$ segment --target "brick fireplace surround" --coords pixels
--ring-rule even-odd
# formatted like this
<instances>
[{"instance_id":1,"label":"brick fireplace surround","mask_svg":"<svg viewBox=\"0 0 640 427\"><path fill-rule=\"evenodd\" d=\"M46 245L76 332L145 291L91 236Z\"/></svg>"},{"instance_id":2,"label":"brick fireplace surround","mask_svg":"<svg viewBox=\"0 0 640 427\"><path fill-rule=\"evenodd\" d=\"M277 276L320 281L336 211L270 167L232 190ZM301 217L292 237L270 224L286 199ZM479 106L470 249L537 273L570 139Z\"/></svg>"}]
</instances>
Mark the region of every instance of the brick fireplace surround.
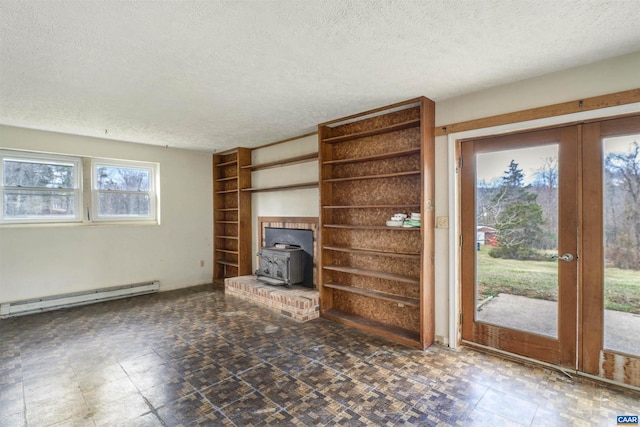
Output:
<instances>
[{"instance_id":1,"label":"brick fireplace surround","mask_svg":"<svg viewBox=\"0 0 640 427\"><path fill-rule=\"evenodd\" d=\"M319 317L319 294L316 288L313 289L294 285L290 288L269 285L259 281L252 275L225 279L225 294L234 296L257 304L300 322L304 322ZM314 248L313 253L314 265L313 269L314 287L317 283L317 257L318 217L258 217L258 248L264 246L266 227L301 229L309 229L313 231L313 238Z\"/></svg>"},{"instance_id":2,"label":"brick fireplace surround","mask_svg":"<svg viewBox=\"0 0 640 427\"><path fill-rule=\"evenodd\" d=\"M319 295L318 290L294 285L290 288L286 288L282 286L274 286L258 281L255 276L239 276L241 277L225 278L225 294L235 296L247 301L252 302L300 322L305 322L319 317Z\"/></svg>"}]
</instances>

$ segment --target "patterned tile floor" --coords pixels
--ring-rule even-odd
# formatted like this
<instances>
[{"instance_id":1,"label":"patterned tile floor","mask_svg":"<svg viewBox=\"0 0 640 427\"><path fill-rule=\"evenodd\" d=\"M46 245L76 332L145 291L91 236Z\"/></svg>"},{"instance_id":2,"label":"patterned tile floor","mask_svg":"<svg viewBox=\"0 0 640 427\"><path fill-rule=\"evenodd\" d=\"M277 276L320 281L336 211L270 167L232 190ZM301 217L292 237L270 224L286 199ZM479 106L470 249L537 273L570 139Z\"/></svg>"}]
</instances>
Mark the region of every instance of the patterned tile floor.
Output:
<instances>
[{"instance_id":1,"label":"patterned tile floor","mask_svg":"<svg viewBox=\"0 0 640 427\"><path fill-rule=\"evenodd\" d=\"M402 347L319 318L302 324L225 294L221 287L203 286L0 321L0 426L83 426L354 425L554 426L571 425L616 426L616 415L640 415L640 394L616 389L581 379L571 379L554 371L501 359L469 349L453 351L436 345L424 352Z\"/></svg>"}]
</instances>

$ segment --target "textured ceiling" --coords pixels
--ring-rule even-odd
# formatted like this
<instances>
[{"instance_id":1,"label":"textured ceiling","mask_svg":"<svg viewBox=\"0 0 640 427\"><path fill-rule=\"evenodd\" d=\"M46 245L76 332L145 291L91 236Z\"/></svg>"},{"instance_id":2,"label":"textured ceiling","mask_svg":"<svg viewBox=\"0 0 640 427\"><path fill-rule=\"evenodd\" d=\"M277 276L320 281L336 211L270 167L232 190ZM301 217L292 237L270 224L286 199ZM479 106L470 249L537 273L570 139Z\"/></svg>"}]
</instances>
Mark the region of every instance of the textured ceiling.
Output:
<instances>
[{"instance_id":1,"label":"textured ceiling","mask_svg":"<svg viewBox=\"0 0 640 427\"><path fill-rule=\"evenodd\" d=\"M313 131L317 123L421 95L439 100L640 50L640 0L382 0L144 1L66 1L0 0L0 123L17 126L208 151L240 146L255 146Z\"/></svg>"}]
</instances>

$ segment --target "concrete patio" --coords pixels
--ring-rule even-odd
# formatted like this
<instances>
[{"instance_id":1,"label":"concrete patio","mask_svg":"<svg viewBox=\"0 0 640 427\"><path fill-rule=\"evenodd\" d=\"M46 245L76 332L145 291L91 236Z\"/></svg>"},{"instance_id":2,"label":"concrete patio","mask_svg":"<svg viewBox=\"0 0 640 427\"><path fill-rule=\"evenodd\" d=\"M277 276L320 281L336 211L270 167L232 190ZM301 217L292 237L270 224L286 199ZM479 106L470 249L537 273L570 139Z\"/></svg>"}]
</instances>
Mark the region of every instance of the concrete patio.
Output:
<instances>
[{"instance_id":1,"label":"concrete patio","mask_svg":"<svg viewBox=\"0 0 640 427\"><path fill-rule=\"evenodd\" d=\"M555 337L557 336L557 302L530 298L502 293L482 304L477 313L477 319L483 322ZM617 311L605 310L605 348L629 354L640 355L640 315Z\"/></svg>"}]
</instances>

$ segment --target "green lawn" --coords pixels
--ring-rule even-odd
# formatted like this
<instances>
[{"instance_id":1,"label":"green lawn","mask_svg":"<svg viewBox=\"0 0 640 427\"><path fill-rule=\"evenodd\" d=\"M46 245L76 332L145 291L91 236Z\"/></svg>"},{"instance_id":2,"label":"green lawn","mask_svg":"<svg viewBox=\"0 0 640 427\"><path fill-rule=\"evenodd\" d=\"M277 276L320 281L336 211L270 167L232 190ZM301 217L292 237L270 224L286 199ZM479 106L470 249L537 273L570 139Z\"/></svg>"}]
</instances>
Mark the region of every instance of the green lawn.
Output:
<instances>
[{"instance_id":1,"label":"green lawn","mask_svg":"<svg viewBox=\"0 0 640 427\"><path fill-rule=\"evenodd\" d=\"M478 263L477 267L479 300L502 293L525 296L533 298L557 301L557 261L522 261L491 258L488 254L490 248L483 245L478 253ZM605 273L605 308L615 310L640 314L640 271L634 270L625 270L614 268L606 268Z\"/></svg>"}]
</instances>

